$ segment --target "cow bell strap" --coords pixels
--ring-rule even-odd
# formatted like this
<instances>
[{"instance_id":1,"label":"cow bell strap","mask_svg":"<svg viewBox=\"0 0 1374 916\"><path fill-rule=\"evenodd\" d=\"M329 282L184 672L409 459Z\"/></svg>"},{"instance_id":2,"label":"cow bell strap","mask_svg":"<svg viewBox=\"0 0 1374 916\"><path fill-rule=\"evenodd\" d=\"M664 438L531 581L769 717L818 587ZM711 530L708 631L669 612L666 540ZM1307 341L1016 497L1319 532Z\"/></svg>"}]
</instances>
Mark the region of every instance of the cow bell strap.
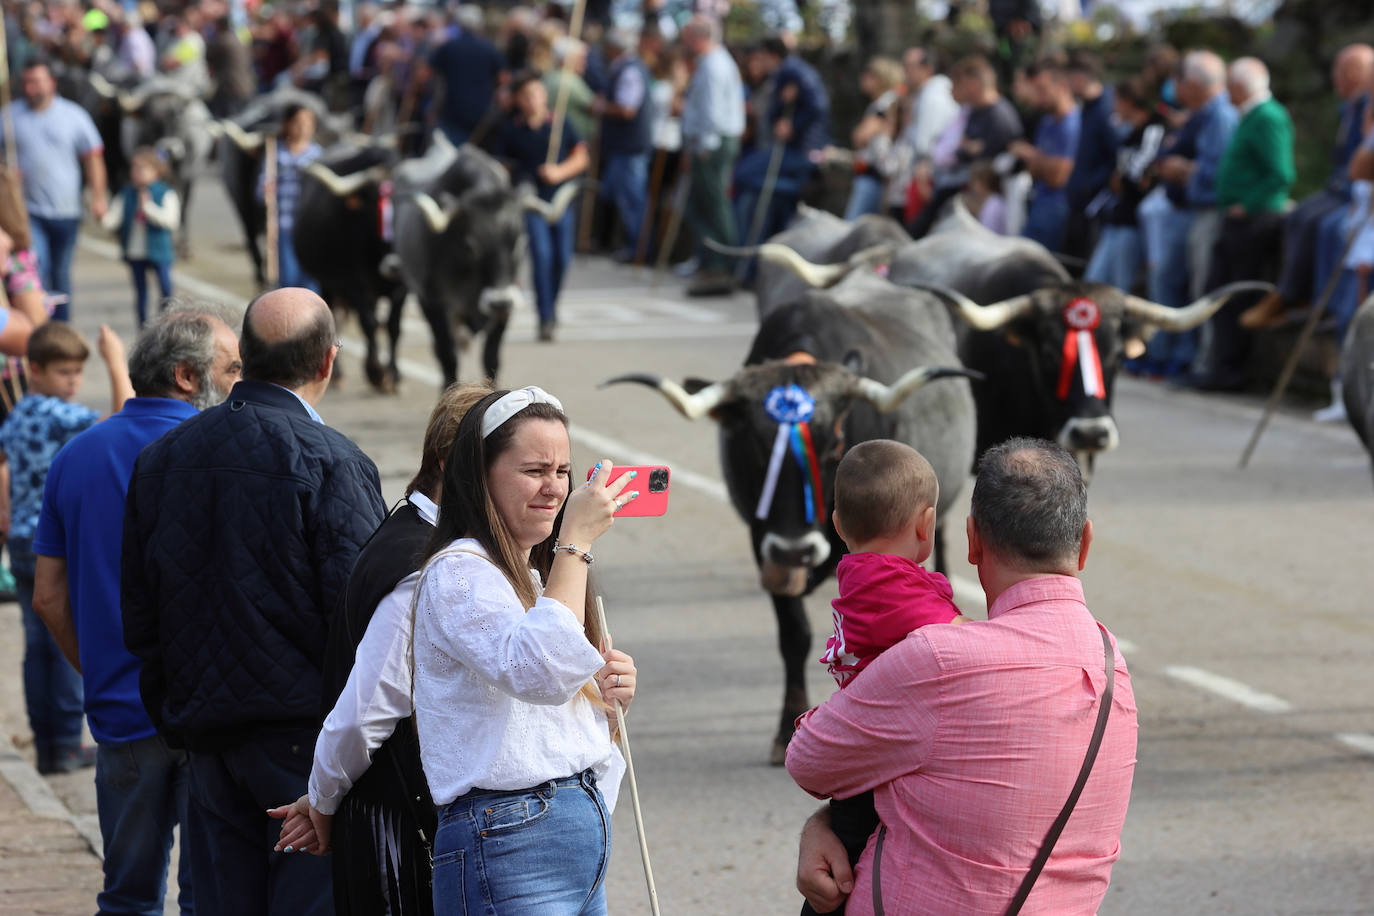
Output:
<instances>
[{"instance_id":1,"label":"cow bell strap","mask_svg":"<svg viewBox=\"0 0 1374 916\"><path fill-rule=\"evenodd\" d=\"M1097 622L1104 648L1105 687L1101 697L1095 726L1077 779L1063 807L1050 828L1026 875L1006 911L1006 916L1016 916L1022 908L1036 880L1043 869L1085 786L1101 745L1111 707L1114 690L1115 658L1107 629ZM876 916L885 916L881 891L881 860L886 830L885 825L880 825L876 839L873 863L873 909Z\"/></svg>"}]
</instances>

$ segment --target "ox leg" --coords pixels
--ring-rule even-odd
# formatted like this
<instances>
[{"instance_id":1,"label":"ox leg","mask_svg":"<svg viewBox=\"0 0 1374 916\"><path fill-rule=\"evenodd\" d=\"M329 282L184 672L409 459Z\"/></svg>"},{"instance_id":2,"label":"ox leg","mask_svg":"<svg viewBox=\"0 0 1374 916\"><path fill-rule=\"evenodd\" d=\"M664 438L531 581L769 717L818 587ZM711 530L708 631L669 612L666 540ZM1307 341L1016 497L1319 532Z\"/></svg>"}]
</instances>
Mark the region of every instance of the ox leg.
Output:
<instances>
[{"instance_id":1,"label":"ox leg","mask_svg":"<svg viewBox=\"0 0 1374 916\"><path fill-rule=\"evenodd\" d=\"M385 373L379 356L377 336L379 323L377 319L377 301L379 297L376 290L365 282L355 300L355 308L366 344L365 373L370 384L378 391L386 392Z\"/></svg>"},{"instance_id":2,"label":"ox leg","mask_svg":"<svg viewBox=\"0 0 1374 916\"><path fill-rule=\"evenodd\" d=\"M405 286L394 286L386 295L389 305L387 327L389 342L389 358L386 369L387 379L384 386L393 394L399 387L399 340L401 333L404 306L407 294Z\"/></svg>"},{"instance_id":3,"label":"ox leg","mask_svg":"<svg viewBox=\"0 0 1374 916\"><path fill-rule=\"evenodd\" d=\"M805 668L811 653L812 635L803 600L799 597L774 596L772 598L778 625L779 648L783 659L785 675L785 690L779 728L770 752L770 763L778 767L785 762L786 749L794 730L795 719L810 707L805 680Z\"/></svg>"},{"instance_id":4,"label":"ox leg","mask_svg":"<svg viewBox=\"0 0 1374 916\"><path fill-rule=\"evenodd\" d=\"M444 387L455 384L458 373L458 364L452 327L442 303L422 300L421 307L432 332L434 351L443 373Z\"/></svg>"},{"instance_id":5,"label":"ox leg","mask_svg":"<svg viewBox=\"0 0 1374 916\"><path fill-rule=\"evenodd\" d=\"M180 220L176 243L178 257L184 260L190 260L192 256L189 234L189 217L190 201L193 183L189 181L181 192L181 205Z\"/></svg>"},{"instance_id":6,"label":"ox leg","mask_svg":"<svg viewBox=\"0 0 1374 916\"><path fill-rule=\"evenodd\" d=\"M483 351L483 366L487 379L494 384L498 374L500 363L500 347L508 325L509 315L499 316L494 315L488 324L485 333Z\"/></svg>"}]
</instances>

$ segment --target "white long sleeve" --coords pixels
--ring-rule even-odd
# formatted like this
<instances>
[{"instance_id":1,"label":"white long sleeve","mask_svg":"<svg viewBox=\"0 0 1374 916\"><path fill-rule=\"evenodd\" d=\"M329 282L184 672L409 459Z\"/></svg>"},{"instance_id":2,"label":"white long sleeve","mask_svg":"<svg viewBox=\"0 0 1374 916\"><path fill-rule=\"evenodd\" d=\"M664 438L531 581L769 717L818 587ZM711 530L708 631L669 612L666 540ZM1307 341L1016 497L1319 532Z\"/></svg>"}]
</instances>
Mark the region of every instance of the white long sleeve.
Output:
<instances>
[{"instance_id":1,"label":"white long sleeve","mask_svg":"<svg viewBox=\"0 0 1374 916\"><path fill-rule=\"evenodd\" d=\"M392 734L398 722L411 714L411 601L419 576L418 572L406 577L378 604L357 649L354 666L334 708L327 717L318 738L308 788L311 805L324 814L334 814L345 795L370 767L373 754Z\"/></svg>"},{"instance_id":2,"label":"white long sleeve","mask_svg":"<svg viewBox=\"0 0 1374 916\"><path fill-rule=\"evenodd\" d=\"M181 208L179 199L175 191L169 189L164 193L161 205L154 203L150 196L143 204L142 211L149 225L165 229L176 230L179 226Z\"/></svg>"},{"instance_id":3,"label":"white long sleeve","mask_svg":"<svg viewBox=\"0 0 1374 916\"><path fill-rule=\"evenodd\" d=\"M586 640L582 626L566 605L542 597L527 612L500 570L486 558L478 542L464 538L428 565L417 587L415 633L415 704L423 765L435 804L442 806L474 788L512 792L592 768L610 805L624 769L619 753L611 747L605 713L580 692L604 663L600 653Z\"/></svg>"}]
</instances>

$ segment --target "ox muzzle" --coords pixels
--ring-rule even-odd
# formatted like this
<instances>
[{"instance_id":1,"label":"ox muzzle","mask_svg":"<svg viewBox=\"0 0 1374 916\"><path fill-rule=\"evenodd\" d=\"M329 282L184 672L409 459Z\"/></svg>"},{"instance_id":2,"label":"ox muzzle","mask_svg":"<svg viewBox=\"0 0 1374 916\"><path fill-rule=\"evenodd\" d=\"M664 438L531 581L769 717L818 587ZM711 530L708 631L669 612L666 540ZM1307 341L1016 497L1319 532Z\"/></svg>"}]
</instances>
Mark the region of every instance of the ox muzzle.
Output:
<instances>
[{"instance_id":1,"label":"ox muzzle","mask_svg":"<svg viewBox=\"0 0 1374 916\"><path fill-rule=\"evenodd\" d=\"M762 587L772 594L784 597L799 597L805 592L810 572L829 558L831 548L828 540L820 531L812 531L799 538L789 538L770 533L765 536L760 548L760 574Z\"/></svg>"},{"instance_id":2,"label":"ox muzzle","mask_svg":"<svg viewBox=\"0 0 1374 916\"><path fill-rule=\"evenodd\" d=\"M1058 438L1059 444L1072 453L1088 452L1093 453L1111 451L1118 447L1120 440L1118 429L1112 416L1073 417L1061 428Z\"/></svg>"},{"instance_id":3,"label":"ox muzzle","mask_svg":"<svg viewBox=\"0 0 1374 916\"><path fill-rule=\"evenodd\" d=\"M501 287L482 289L478 304L479 312L483 315L498 319L508 318L515 310L523 306L525 302L525 293L518 285L511 284Z\"/></svg>"}]
</instances>

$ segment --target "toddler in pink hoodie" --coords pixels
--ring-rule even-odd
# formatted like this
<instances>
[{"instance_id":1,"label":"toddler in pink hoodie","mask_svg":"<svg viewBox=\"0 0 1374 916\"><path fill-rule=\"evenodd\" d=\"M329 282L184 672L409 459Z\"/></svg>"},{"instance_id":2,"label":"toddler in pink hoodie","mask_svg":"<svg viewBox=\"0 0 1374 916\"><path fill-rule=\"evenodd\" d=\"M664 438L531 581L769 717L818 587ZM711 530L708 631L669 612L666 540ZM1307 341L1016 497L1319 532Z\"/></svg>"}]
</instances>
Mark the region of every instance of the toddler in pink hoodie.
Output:
<instances>
[{"instance_id":1,"label":"toddler in pink hoodie","mask_svg":"<svg viewBox=\"0 0 1374 916\"><path fill-rule=\"evenodd\" d=\"M850 552L840 560L836 573L840 596L832 602L834 627L822 659L842 689L881 653L924 625L964 622L953 600L952 586L943 574L927 572L921 565L932 554L939 489L935 472L926 459L910 446L891 440L871 440L857 445L844 456L836 471L834 525ZM831 826L848 851L853 866L879 823L870 792L848 799L830 801ZM802 914L814 913L807 904Z\"/></svg>"}]
</instances>

